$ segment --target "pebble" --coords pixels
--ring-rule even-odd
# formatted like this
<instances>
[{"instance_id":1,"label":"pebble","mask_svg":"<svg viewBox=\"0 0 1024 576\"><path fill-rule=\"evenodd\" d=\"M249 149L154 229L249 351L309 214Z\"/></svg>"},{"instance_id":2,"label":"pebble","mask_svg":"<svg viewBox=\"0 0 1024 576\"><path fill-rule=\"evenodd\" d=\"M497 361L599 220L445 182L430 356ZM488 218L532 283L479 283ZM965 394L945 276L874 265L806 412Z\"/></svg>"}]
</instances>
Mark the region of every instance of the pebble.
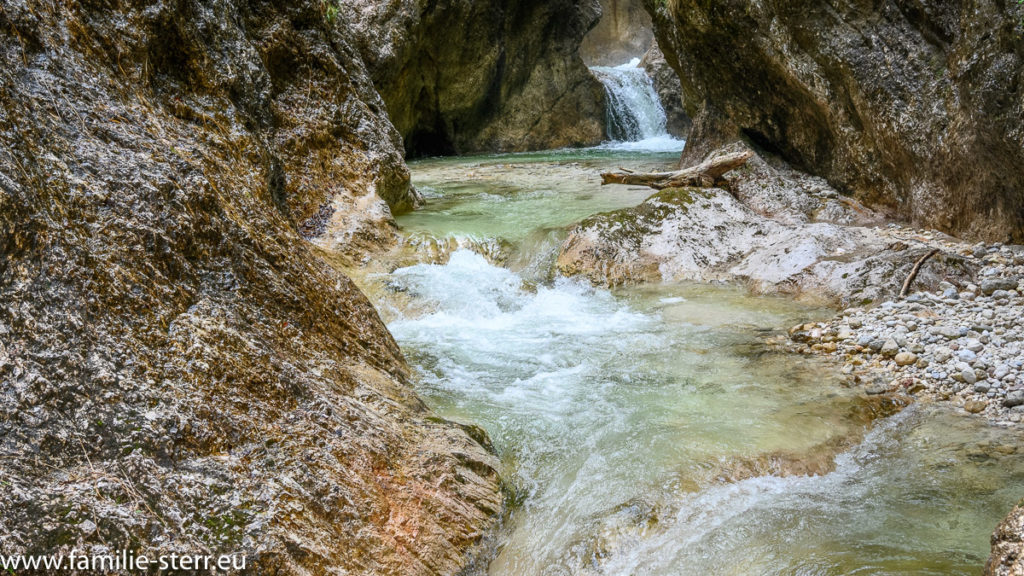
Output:
<instances>
[{"instance_id":1,"label":"pebble","mask_svg":"<svg viewBox=\"0 0 1024 576\"><path fill-rule=\"evenodd\" d=\"M917 355L911 352L902 352L897 354L896 353L894 360L898 366L907 366L915 363L918 359Z\"/></svg>"},{"instance_id":2,"label":"pebble","mask_svg":"<svg viewBox=\"0 0 1024 576\"><path fill-rule=\"evenodd\" d=\"M1018 406L1024 405L1024 390L1015 390L1008 393L1003 403L1006 407L1010 408Z\"/></svg>"},{"instance_id":3,"label":"pebble","mask_svg":"<svg viewBox=\"0 0 1024 576\"><path fill-rule=\"evenodd\" d=\"M988 403L984 401L980 400L969 400L964 403L964 408L966 412L973 413L980 413L987 407Z\"/></svg>"},{"instance_id":4,"label":"pebble","mask_svg":"<svg viewBox=\"0 0 1024 576\"><path fill-rule=\"evenodd\" d=\"M961 376L964 382L968 384L973 384L977 381L977 377L973 369L965 369L961 371Z\"/></svg>"},{"instance_id":5,"label":"pebble","mask_svg":"<svg viewBox=\"0 0 1024 576\"><path fill-rule=\"evenodd\" d=\"M980 288L982 293L986 295L992 295L997 291L1004 291L1015 290L1018 285L1018 279L1014 278L987 278L981 282Z\"/></svg>"},{"instance_id":6,"label":"pebble","mask_svg":"<svg viewBox=\"0 0 1024 576\"><path fill-rule=\"evenodd\" d=\"M900 347L898 343L893 339L887 339L880 348L880 352L883 356L890 357L896 356L899 351Z\"/></svg>"}]
</instances>

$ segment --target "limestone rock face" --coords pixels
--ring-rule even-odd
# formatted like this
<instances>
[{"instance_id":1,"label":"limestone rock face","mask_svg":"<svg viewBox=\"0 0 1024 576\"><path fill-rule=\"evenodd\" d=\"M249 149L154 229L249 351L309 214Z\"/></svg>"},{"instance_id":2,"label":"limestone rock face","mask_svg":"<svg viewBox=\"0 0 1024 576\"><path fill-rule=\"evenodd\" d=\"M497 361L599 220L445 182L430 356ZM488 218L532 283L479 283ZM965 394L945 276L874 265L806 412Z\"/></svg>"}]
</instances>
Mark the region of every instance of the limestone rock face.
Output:
<instances>
[{"instance_id":1,"label":"limestone rock face","mask_svg":"<svg viewBox=\"0 0 1024 576\"><path fill-rule=\"evenodd\" d=\"M1024 507L1017 505L996 529L992 536L991 541L992 548L990 557L983 572L983 576L1019 576L1024 575Z\"/></svg>"},{"instance_id":2,"label":"limestone rock face","mask_svg":"<svg viewBox=\"0 0 1024 576\"><path fill-rule=\"evenodd\" d=\"M346 277L323 261L297 230L316 236L329 226L337 198L360 198L384 214L411 201L396 130L391 127L339 16L326 13L321 2L159 0L118 5L83 1L3 0L0 4L0 448L0 540L5 554L101 553L124 549L148 553L243 554L253 574L449 574L457 572L501 505L494 457L481 446L478 431L435 419L411 391L401 353L369 302Z\"/></svg>"},{"instance_id":3,"label":"limestone rock face","mask_svg":"<svg viewBox=\"0 0 1024 576\"><path fill-rule=\"evenodd\" d=\"M646 0L662 50L681 78L685 104L695 123L682 161L691 164L721 145L741 137L779 154L796 168L824 177L836 188L873 204L889 206L913 222L963 236L991 240L1024 239L1024 103L1024 4L999 0L966 1L912 0L758 3L735 0Z\"/></svg>"},{"instance_id":4,"label":"limestone rock face","mask_svg":"<svg viewBox=\"0 0 1024 576\"><path fill-rule=\"evenodd\" d=\"M509 0L456 0L441 3L431 0L341 0L341 9L353 21L359 48L392 120L404 138L406 152L412 156L491 151L512 151L598 144L603 138L604 93L599 81L590 74L578 53L580 41L600 17L600 6L596 0L513 1Z\"/></svg>"}]
</instances>

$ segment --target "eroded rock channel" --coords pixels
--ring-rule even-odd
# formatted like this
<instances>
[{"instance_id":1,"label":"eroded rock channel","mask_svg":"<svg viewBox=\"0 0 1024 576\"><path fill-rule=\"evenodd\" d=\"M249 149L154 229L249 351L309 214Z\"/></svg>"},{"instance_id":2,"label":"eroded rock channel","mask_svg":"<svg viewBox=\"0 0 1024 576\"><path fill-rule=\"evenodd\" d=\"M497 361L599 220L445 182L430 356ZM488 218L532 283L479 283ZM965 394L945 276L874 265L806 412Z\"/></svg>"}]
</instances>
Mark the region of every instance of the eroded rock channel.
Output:
<instances>
[{"instance_id":1,"label":"eroded rock channel","mask_svg":"<svg viewBox=\"0 0 1024 576\"><path fill-rule=\"evenodd\" d=\"M1020 427L1024 406L1023 332L1024 256L1022 229L1022 5L998 1L763 4L640 0L390 0L69 2L0 0L0 560L68 554L232 555L252 574L482 575L879 574L1024 573L1019 508L990 532L1024 490ZM750 159L740 168L685 187L600 186L599 172L680 170L726 153Z\"/></svg>"},{"instance_id":2,"label":"eroded rock channel","mask_svg":"<svg viewBox=\"0 0 1024 576\"><path fill-rule=\"evenodd\" d=\"M633 209L651 195L650 189L600 187L597 173L606 169L656 170L672 163L677 153L611 145L587 151L426 160L411 164L413 180L429 201L423 209L397 219L405 237L388 266L370 267L360 279L410 360L427 403L446 418L476 422L491 434L513 504L494 540L493 558L475 574L655 574L812 572L833 573L977 573L987 560L989 535L1024 482L1016 430L992 427L976 416L915 400L905 388L870 395L839 371L841 364L815 356L796 356L775 346L791 323L827 319L832 311L777 295L757 296L733 283L651 282L604 282L615 269L612 259L598 282L556 273L556 262L576 233L573 223ZM824 194L808 212L843 215L841 208L826 209L832 195ZM794 216L788 226L808 225Z\"/></svg>"}]
</instances>

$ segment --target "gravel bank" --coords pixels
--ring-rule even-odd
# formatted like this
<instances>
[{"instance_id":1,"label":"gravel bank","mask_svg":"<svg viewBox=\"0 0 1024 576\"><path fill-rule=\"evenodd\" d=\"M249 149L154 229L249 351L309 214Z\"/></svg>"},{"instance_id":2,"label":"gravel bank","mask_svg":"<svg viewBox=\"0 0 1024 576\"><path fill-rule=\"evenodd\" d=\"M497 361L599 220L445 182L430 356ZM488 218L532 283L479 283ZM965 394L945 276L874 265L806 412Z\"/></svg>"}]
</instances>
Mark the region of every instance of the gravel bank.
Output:
<instances>
[{"instance_id":1,"label":"gravel bank","mask_svg":"<svg viewBox=\"0 0 1024 576\"><path fill-rule=\"evenodd\" d=\"M980 414L1001 425L1019 425L1024 414L1024 246L945 244L939 247L977 262L981 268L972 280L958 286L945 281L936 292L913 292L907 298L886 301L872 308L848 308L830 321L797 325L790 330L788 345L799 352L829 355L841 360L851 385L862 386L867 394L880 394L903 390L919 398L951 401L967 412ZM898 286L904 278L890 278Z\"/></svg>"}]
</instances>

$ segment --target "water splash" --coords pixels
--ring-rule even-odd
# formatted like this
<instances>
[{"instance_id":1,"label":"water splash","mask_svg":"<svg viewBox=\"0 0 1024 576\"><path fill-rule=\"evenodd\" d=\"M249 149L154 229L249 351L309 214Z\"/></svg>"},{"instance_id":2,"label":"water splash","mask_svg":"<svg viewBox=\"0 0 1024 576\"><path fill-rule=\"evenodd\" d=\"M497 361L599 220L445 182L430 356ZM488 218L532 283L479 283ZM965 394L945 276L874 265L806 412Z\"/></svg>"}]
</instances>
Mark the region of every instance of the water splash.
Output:
<instances>
[{"instance_id":1,"label":"water splash","mask_svg":"<svg viewBox=\"0 0 1024 576\"><path fill-rule=\"evenodd\" d=\"M639 67L639 59L634 59L628 63L613 67L596 66L591 68L592 73L603 83L607 97L607 129L609 138L615 141L637 142L667 136L666 132L667 118L651 79L643 68Z\"/></svg>"}]
</instances>

